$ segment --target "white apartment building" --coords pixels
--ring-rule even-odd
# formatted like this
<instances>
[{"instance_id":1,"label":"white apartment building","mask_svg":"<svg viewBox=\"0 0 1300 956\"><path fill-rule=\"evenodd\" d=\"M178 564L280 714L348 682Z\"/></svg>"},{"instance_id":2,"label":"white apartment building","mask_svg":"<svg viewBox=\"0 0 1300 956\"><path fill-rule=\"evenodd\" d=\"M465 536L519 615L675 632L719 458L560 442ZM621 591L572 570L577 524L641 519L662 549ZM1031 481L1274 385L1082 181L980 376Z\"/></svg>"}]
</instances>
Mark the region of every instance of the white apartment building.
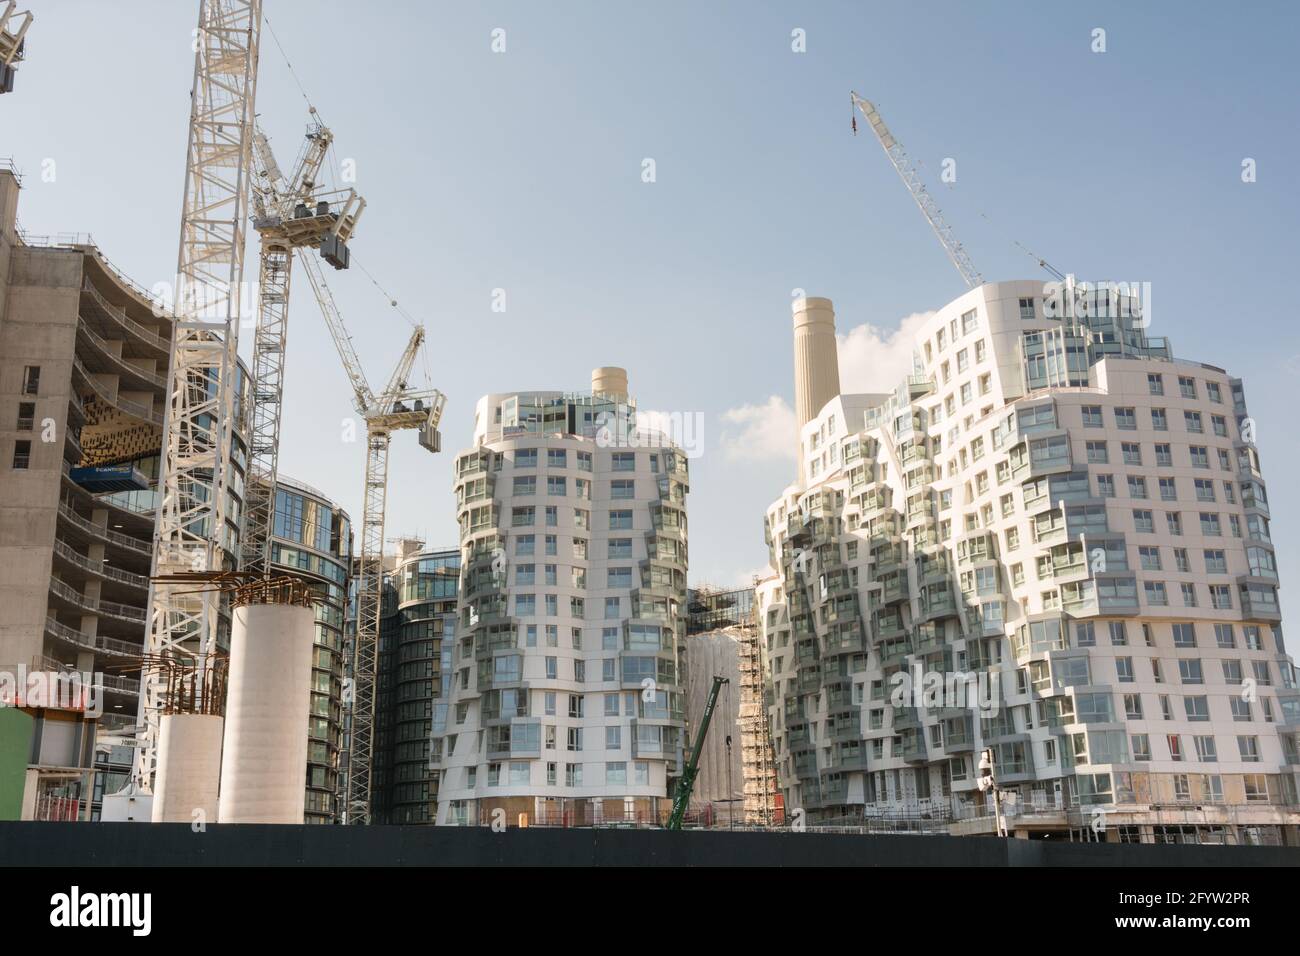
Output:
<instances>
[{"instance_id":1,"label":"white apartment building","mask_svg":"<svg viewBox=\"0 0 1300 956\"><path fill-rule=\"evenodd\" d=\"M441 759L438 824L582 824L617 821L656 822L666 818L684 744L687 535L685 497L689 486L686 458L675 446L635 430L635 409L622 368L596 369L590 393L537 392L487 395L477 404L474 444L456 459L456 489L462 565L457 630Z\"/></svg>"},{"instance_id":2,"label":"white apartment building","mask_svg":"<svg viewBox=\"0 0 1300 956\"><path fill-rule=\"evenodd\" d=\"M816 822L927 821L956 833L995 832L998 801L977 786L982 755L989 750L1006 828L1013 835L1120 841L1299 842L1300 692L1283 641L1265 486L1241 382L1215 366L1174 358L1166 340L1147 338L1139 300L1127 294L1084 295L1072 284L1063 291L1033 280L985 284L939 309L916 338L916 372L885 396L839 394L832 305L822 298L795 302L796 403L800 427L799 477L766 512L766 528L775 575L758 587L770 669L772 731L787 816Z\"/></svg>"}]
</instances>

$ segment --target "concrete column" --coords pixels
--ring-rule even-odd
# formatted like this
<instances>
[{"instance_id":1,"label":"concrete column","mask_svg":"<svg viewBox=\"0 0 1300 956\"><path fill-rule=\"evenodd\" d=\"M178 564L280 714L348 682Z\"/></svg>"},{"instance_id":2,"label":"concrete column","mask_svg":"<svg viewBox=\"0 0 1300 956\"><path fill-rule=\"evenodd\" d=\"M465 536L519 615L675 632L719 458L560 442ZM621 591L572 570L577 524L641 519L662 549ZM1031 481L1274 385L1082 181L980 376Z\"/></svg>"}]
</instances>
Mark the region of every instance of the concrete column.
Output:
<instances>
[{"instance_id":1,"label":"concrete column","mask_svg":"<svg viewBox=\"0 0 1300 956\"><path fill-rule=\"evenodd\" d=\"M252 604L234 608L218 816L221 823L273 823L302 824L304 817L313 644L315 635L314 616L311 607L294 605Z\"/></svg>"},{"instance_id":2,"label":"concrete column","mask_svg":"<svg viewBox=\"0 0 1300 956\"><path fill-rule=\"evenodd\" d=\"M151 813L153 822L174 822L193 823L197 819L195 811L200 811L203 823L217 822L218 816L218 795L221 763L223 720L220 715L200 714L171 714L160 717L157 769Z\"/></svg>"},{"instance_id":3,"label":"concrete column","mask_svg":"<svg viewBox=\"0 0 1300 956\"><path fill-rule=\"evenodd\" d=\"M840 387L834 313L831 300L824 298L804 298L795 301L792 306L794 317L794 352L795 408L799 428L812 420L826 403L840 394Z\"/></svg>"}]
</instances>

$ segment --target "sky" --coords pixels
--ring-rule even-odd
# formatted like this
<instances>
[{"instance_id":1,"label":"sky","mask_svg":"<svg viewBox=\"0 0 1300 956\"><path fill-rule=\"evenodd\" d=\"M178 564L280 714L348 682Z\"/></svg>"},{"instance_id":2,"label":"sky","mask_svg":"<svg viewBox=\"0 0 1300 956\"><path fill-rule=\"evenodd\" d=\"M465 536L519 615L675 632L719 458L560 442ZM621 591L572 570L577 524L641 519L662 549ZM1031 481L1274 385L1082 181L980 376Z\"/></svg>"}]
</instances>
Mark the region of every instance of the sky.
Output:
<instances>
[{"instance_id":1,"label":"sky","mask_svg":"<svg viewBox=\"0 0 1300 956\"><path fill-rule=\"evenodd\" d=\"M411 330L388 296L428 328L430 383L447 393L442 454L428 455L409 433L396 436L391 454L388 535L416 534L433 546L456 544L452 460L472 440L474 403L485 393L537 388L588 389L592 367L624 365L640 407L703 421L689 499L692 583L741 584L766 564L762 514L795 474L790 302L797 289L835 301L845 391L887 391L910 365L910 328L965 288L865 123L852 135L850 88L876 102L985 279L1048 278L1015 242L1080 278L1151 282L1153 335L1170 337L1177 356L1213 363L1244 379L1269 490L1285 605L1300 592L1300 453L1293 418L1300 375L1300 338L1287 285L1297 263L1298 13L1293 3L1037 3L517 2L267 0L257 110L285 167L298 152L309 99L336 136L336 159L352 166L368 206L351 245L355 267L328 278L373 385L385 381ZM18 217L31 233L90 232L111 262L147 287L175 273L197 3L174 0L29 0L36 17L14 94L0 97L0 151L27 174ZM280 471L317 488L359 517L364 446L342 441L352 408L346 378L305 280L293 288ZM251 229L248 279L257 269Z\"/></svg>"}]
</instances>

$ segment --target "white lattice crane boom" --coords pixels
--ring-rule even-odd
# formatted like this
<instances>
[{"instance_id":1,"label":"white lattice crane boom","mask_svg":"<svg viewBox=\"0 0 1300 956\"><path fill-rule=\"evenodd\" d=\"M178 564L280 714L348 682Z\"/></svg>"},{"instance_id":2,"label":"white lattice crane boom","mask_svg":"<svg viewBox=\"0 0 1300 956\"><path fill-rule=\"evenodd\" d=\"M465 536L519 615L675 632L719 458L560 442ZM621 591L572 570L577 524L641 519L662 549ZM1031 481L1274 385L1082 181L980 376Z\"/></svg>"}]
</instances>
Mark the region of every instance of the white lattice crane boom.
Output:
<instances>
[{"instance_id":1,"label":"white lattice crane boom","mask_svg":"<svg viewBox=\"0 0 1300 956\"><path fill-rule=\"evenodd\" d=\"M872 103L851 92L852 103L861 111L894 167L897 171L954 265L970 288L975 288L983 284L982 276L974 266L963 247L947 224L937 204L928 192L902 146L892 134Z\"/></svg>"}]
</instances>

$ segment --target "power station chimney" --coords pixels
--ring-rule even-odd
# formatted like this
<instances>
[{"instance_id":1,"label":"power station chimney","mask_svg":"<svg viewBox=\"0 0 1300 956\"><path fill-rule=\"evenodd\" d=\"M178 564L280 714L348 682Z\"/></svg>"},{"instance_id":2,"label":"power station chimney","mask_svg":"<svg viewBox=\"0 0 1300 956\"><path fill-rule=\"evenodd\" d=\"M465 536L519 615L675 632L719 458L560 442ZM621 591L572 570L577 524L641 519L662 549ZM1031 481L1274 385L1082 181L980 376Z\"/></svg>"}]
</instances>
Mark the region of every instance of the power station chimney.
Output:
<instances>
[{"instance_id":1,"label":"power station chimney","mask_svg":"<svg viewBox=\"0 0 1300 956\"><path fill-rule=\"evenodd\" d=\"M794 346L795 408L799 429L814 418L825 404L840 393L837 347L833 306L831 300L824 298L806 298L795 300L792 306L794 317Z\"/></svg>"},{"instance_id":2,"label":"power station chimney","mask_svg":"<svg viewBox=\"0 0 1300 956\"><path fill-rule=\"evenodd\" d=\"M591 378L591 388L594 395L603 395L617 402L626 402L628 398L628 379L626 369L619 367L601 367L593 370Z\"/></svg>"}]
</instances>

